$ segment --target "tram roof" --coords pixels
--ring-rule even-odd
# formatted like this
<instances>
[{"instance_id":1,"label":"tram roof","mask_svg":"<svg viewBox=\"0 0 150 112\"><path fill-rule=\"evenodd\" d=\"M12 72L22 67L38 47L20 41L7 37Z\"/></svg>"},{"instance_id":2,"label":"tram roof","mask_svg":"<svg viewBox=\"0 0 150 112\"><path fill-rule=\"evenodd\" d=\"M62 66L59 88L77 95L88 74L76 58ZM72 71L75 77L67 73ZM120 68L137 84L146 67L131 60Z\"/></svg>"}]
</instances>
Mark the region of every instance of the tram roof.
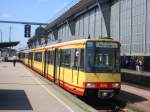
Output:
<instances>
[{"instance_id":1,"label":"tram roof","mask_svg":"<svg viewBox=\"0 0 150 112\"><path fill-rule=\"evenodd\" d=\"M52 47L50 48L55 47L66 46L66 45L70 46L68 45L75 45L84 44L88 41L100 41L111 42L115 42L119 43L119 41L114 40L111 38L110 38L104 37L106 38L96 39L82 39L69 41L56 44L46 46L45 48L48 48Z\"/></svg>"}]
</instances>

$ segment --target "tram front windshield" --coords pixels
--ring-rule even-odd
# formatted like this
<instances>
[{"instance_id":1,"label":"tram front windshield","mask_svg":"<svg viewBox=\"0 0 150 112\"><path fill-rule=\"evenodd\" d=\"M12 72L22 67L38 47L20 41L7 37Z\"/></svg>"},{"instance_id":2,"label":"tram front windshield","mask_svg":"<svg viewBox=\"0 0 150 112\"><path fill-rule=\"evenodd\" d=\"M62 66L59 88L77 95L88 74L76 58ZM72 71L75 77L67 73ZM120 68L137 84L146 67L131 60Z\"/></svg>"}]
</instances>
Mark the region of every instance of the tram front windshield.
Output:
<instances>
[{"instance_id":1,"label":"tram front windshield","mask_svg":"<svg viewBox=\"0 0 150 112\"><path fill-rule=\"evenodd\" d=\"M118 43L102 42L87 42L86 57L86 71L89 72L119 72L119 68L120 52Z\"/></svg>"}]
</instances>

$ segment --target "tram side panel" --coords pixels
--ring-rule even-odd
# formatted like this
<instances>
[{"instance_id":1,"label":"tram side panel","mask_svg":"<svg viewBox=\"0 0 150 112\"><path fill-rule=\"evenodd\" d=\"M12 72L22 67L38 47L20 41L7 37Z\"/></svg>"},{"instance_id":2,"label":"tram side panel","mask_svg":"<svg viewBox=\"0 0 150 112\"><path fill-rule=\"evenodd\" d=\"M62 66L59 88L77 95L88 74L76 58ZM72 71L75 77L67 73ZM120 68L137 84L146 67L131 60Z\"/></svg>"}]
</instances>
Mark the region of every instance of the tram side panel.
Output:
<instances>
[{"instance_id":1,"label":"tram side panel","mask_svg":"<svg viewBox=\"0 0 150 112\"><path fill-rule=\"evenodd\" d=\"M28 60L28 64L30 68L32 68L33 60L33 52L29 52Z\"/></svg>"},{"instance_id":2,"label":"tram side panel","mask_svg":"<svg viewBox=\"0 0 150 112\"><path fill-rule=\"evenodd\" d=\"M81 72L79 66L80 66L79 59L80 61L79 54L79 49L75 48L71 48L73 49L61 49L60 54L60 66L57 66L57 80L59 80L59 82L60 86L67 90L71 92L82 96L84 92L83 83L85 80L85 75ZM84 58L82 61L84 62Z\"/></svg>"},{"instance_id":3,"label":"tram side panel","mask_svg":"<svg viewBox=\"0 0 150 112\"><path fill-rule=\"evenodd\" d=\"M46 72L48 80L53 81L54 80L53 76L54 78L54 51L52 49L48 49L47 52L47 58L46 63L47 61L46 68Z\"/></svg>"},{"instance_id":4,"label":"tram side panel","mask_svg":"<svg viewBox=\"0 0 150 112\"><path fill-rule=\"evenodd\" d=\"M43 69L44 65L43 67L44 63L43 65L44 62L43 61L44 51L36 50L34 53L34 58L33 69L41 75L43 75Z\"/></svg>"},{"instance_id":5,"label":"tram side panel","mask_svg":"<svg viewBox=\"0 0 150 112\"><path fill-rule=\"evenodd\" d=\"M23 51L22 56L23 57L19 59L24 65L25 63L25 53Z\"/></svg>"},{"instance_id":6,"label":"tram side panel","mask_svg":"<svg viewBox=\"0 0 150 112\"><path fill-rule=\"evenodd\" d=\"M27 67L28 65L28 53L25 53L25 56L24 63Z\"/></svg>"}]
</instances>

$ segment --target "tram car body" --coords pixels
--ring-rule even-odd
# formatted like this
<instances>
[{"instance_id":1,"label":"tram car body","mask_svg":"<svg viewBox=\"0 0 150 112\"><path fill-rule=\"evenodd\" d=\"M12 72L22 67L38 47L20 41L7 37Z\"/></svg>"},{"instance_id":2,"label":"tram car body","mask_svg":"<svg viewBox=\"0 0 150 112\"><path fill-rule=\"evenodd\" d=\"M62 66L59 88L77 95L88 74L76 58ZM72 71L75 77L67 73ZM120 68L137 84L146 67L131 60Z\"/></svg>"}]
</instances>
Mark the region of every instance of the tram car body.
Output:
<instances>
[{"instance_id":1,"label":"tram car body","mask_svg":"<svg viewBox=\"0 0 150 112\"><path fill-rule=\"evenodd\" d=\"M25 59L24 59L23 63L39 73L43 76L70 92L80 96L89 96L87 95L97 96L101 98L110 98L119 93L121 86L120 62L120 44L119 42L112 39L82 39L78 40L75 40L56 44L47 46L46 47L31 49L33 50L28 50L24 51L25 55Z\"/></svg>"},{"instance_id":2,"label":"tram car body","mask_svg":"<svg viewBox=\"0 0 150 112\"><path fill-rule=\"evenodd\" d=\"M17 54L17 61L22 62L23 62L25 56L24 55L24 51L17 51L16 56Z\"/></svg>"},{"instance_id":3,"label":"tram car body","mask_svg":"<svg viewBox=\"0 0 150 112\"><path fill-rule=\"evenodd\" d=\"M24 57L22 60L23 64L25 64L27 67L29 65L28 61L29 59L28 54L29 56L29 49L28 51L27 49L23 51Z\"/></svg>"}]
</instances>

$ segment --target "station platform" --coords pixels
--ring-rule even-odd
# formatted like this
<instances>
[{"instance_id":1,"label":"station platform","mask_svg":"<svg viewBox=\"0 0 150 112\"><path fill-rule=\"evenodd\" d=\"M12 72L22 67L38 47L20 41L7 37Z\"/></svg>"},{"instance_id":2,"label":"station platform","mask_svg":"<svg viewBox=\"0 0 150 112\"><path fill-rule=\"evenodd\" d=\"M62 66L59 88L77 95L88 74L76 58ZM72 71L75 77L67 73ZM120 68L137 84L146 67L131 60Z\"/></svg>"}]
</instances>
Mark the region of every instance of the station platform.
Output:
<instances>
[{"instance_id":1,"label":"station platform","mask_svg":"<svg viewBox=\"0 0 150 112\"><path fill-rule=\"evenodd\" d=\"M150 87L150 72L143 71L139 71L127 69L121 69L122 77L122 81L134 83L136 84L145 86Z\"/></svg>"},{"instance_id":2,"label":"station platform","mask_svg":"<svg viewBox=\"0 0 150 112\"><path fill-rule=\"evenodd\" d=\"M78 105L69 99L67 98L71 96L66 96L67 92L66 92L59 87L58 87L54 84L53 83L46 80L32 71L30 70L22 64L17 62L16 67L13 67L13 64L9 62L1 62L0 65L0 112L17 112L15 111L24 112L84 112L87 108L88 107L82 108L80 105L80 101Z\"/></svg>"},{"instance_id":3,"label":"station platform","mask_svg":"<svg viewBox=\"0 0 150 112\"><path fill-rule=\"evenodd\" d=\"M139 71L128 69L121 69L121 72L124 73L128 73L132 74L145 76L150 77L150 72L143 71Z\"/></svg>"},{"instance_id":4,"label":"station platform","mask_svg":"<svg viewBox=\"0 0 150 112\"><path fill-rule=\"evenodd\" d=\"M100 112L113 111L114 107L116 109L115 105L119 106L119 107L124 110L119 112L149 112L150 98L150 93L149 95L150 88L147 88L128 83L122 83L121 91L120 94L113 99L107 100L93 99L89 99L83 100L79 98L75 97L71 94L63 89L57 86L53 83L44 78L20 63L17 63L15 68L11 62L1 62L0 65L0 112L54 112ZM119 111L115 111L113 112L117 112Z\"/></svg>"}]
</instances>

